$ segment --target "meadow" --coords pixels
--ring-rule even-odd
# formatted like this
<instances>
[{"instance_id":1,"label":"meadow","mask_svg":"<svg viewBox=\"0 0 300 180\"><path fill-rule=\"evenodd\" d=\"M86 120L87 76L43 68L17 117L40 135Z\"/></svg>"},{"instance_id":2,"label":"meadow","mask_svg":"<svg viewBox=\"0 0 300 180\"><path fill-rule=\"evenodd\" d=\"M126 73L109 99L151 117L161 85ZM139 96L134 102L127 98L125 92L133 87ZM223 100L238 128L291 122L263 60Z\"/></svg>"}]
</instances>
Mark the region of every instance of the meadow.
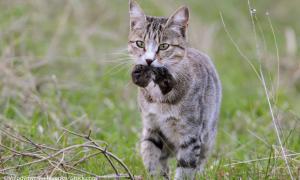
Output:
<instances>
[{"instance_id":1,"label":"meadow","mask_svg":"<svg viewBox=\"0 0 300 180\"><path fill-rule=\"evenodd\" d=\"M129 28L128 5L127 0L54 0L50 1L42 0L0 0L0 178L8 175L27 176L66 176L68 171L70 176L102 176L116 173L102 153L75 166L91 174L62 167L58 162L65 163L74 159L79 160L96 152L85 147L81 147L70 152L62 153L53 159L52 169L47 167L51 161L16 167L32 161L36 158L24 155L33 152L42 157L51 154L49 149L45 152L32 142L62 149L71 145L83 143L84 139L65 130L66 129L82 135L89 135L100 145L119 158L128 168L132 174L147 179L151 179L144 168L139 153L139 136L141 132L141 122L136 98L137 88L131 81L130 75L132 62L127 53L127 37ZM223 87L223 97L216 146L203 174L198 175L197 179L300 179L300 83L299 42L300 22L299 0L266 0L262 1L232 0L186 0L140 0L139 2L147 14L158 16L167 16L180 6L185 4L190 8L189 39L190 45L210 55L219 73ZM122 173L126 173L121 165L115 166ZM173 173L176 165L175 161L171 161ZM15 167L4 172L7 167ZM11 137L13 133L17 138Z\"/></svg>"}]
</instances>

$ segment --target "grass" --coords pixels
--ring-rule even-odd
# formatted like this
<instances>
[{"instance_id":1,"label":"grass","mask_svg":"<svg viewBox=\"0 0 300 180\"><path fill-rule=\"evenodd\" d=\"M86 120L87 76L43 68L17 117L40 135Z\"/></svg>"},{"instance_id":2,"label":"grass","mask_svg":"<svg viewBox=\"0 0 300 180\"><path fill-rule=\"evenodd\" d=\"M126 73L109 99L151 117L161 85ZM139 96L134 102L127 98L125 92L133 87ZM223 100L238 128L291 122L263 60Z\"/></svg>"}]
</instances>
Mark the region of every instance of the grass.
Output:
<instances>
[{"instance_id":1,"label":"grass","mask_svg":"<svg viewBox=\"0 0 300 180\"><path fill-rule=\"evenodd\" d=\"M120 157L134 174L149 178L138 153L138 144L141 125L136 99L137 88L130 82L130 72L131 64L126 53L128 22L127 1L110 1L106 0L94 1L56 1L0 1L0 122L14 127L17 131L39 143L54 144L62 134L62 126L85 135L91 128L93 139L108 141L110 151ZM216 147L201 179L286 179L290 178L278 141L269 108L266 93L270 94L270 102L274 111L275 122L279 128L279 133L291 172L294 179L299 178L300 156L300 130L299 61L299 47L295 52L286 48L287 40L287 27L298 35L300 31L298 20L300 13L297 8L300 4L297 0L283 1L255 1L251 2L256 11L255 27L257 34L256 41L247 1L232 0L228 1L160 1L156 0L139 2L148 14L159 15L168 15L180 5L187 4L191 10L191 17L189 33L191 45L209 54L214 60L223 84L223 101ZM102 156L91 160L80 167L99 174L114 173ZM227 29L236 44L258 71L261 66L266 82L266 92L253 70L237 50L224 28L220 16L221 11ZM25 167L12 172L23 176L34 175L35 171L34 167ZM24 149L1 133L0 142L10 147ZM79 139L63 136L61 146L81 142ZM280 82L278 91L276 90L277 76L277 44L279 52ZM0 148L3 157L8 153ZM268 16L272 23L274 34L270 25ZM19 164L27 160L19 159ZM174 171L174 161L171 162ZM270 15L266 16L267 11Z\"/></svg>"}]
</instances>

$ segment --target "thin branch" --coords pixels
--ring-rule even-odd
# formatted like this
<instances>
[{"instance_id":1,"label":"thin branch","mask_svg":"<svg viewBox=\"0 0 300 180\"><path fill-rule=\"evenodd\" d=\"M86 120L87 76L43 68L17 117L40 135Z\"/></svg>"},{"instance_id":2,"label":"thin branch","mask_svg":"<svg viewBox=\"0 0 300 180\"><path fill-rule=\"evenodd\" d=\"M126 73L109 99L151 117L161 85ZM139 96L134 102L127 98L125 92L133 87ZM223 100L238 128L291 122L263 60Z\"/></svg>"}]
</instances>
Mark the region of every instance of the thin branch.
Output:
<instances>
[{"instance_id":1,"label":"thin branch","mask_svg":"<svg viewBox=\"0 0 300 180\"><path fill-rule=\"evenodd\" d=\"M58 167L62 165L63 165L64 158L65 156L64 151L62 154L62 157L60 161L59 160L59 164L58 162L57 164L52 171L50 175L50 177L53 177L54 174L57 169L60 171L62 170ZM64 170L63 172L65 172Z\"/></svg>"},{"instance_id":2,"label":"thin branch","mask_svg":"<svg viewBox=\"0 0 300 180\"><path fill-rule=\"evenodd\" d=\"M17 136L10 133L2 128L0 128L0 133L1 131L9 137L11 137L16 140L20 142L27 143L31 143L27 140L25 140L19 137L20 135ZM44 145L45 144L39 144L40 147L51 150L55 151L59 150L58 149ZM9 128L12 130L13 130L10 126Z\"/></svg>"},{"instance_id":3,"label":"thin branch","mask_svg":"<svg viewBox=\"0 0 300 180\"><path fill-rule=\"evenodd\" d=\"M82 158L73 164L73 168L74 167L83 162L87 160L92 157L96 156L100 154L102 154L102 152L97 152L92 154L91 154Z\"/></svg>"},{"instance_id":4,"label":"thin branch","mask_svg":"<svg viewBox=\"0 0 300 180\"><path fill-rule=\"evenodd\" d=\"M45 154L45 155L50 156L50 154L45 151L44 150L42 147L35 143L31 140L28 138L24 136L21 136L24 138L28 141L35 147ZM48 161L50 165L51 164L54 168L54 169L58 169L62 172L66 172L65 168L64 170L63 170L58 167L61 163L62 165L62 162L61 162L56 166L53 164L52 163L49 159ZM63 155L64 157L64 153L63 151ZM54 157L54 158L58 160L58 159ZM62 166L63 168L65 167L63 166Z\"/></svg>"},{"instance_id":5,"label":"thin branch","mask_svg":"<svg viewBox=\"0 0 300 180\"><path fill-rule=\"evenodd\" d=\"M5 172L5 171L18 168L30 165L37 163L42 162L57 156L63 152L71 150L75 148L84 147L84 145L90 143L88 142L89 143L79 144L73 145L62 149L57 152L50 155L50 156L39 159L35 161L30 162L22 164L12 167L4 168L5 169L0 169L0 172ZM19 154L24 154L13 150L10 151L12 151ZM32 157L36 157L35 155L29 154L29 156L31 155ZM4 147L1 143L0 146L3 146ZM8 147L7 149L9 149ZM39 156L38 158L40 158Z\"/></svg>"},{"instance_id":6,"label":"thin branch","mask_svg":"<svg viewBox=\"0 0 300 180\"><path fill-rule=\"evenodd\" d=\"M0 174L7 174L7 171L24 167L29 166L47 161L50 166L48 169L43 168L44 172L40 177L49 176L54 176L57 170L67 175L78 175L71 172L68 172L69 170L76 171L82 174L95 177L98 179L121 178L138 179L142 178L138 176L134 177L127 166L116 156L112 153L107 150L107 143L104 142L106 146L104 147L99 146L97 142L91 138L91 130L87 135L83 135L69 130L67 129L63 129L64 131L77 137L83 138L88 141L82 144L77 144L68 146L62 149L58 149L38 144L26 137L21 135L15 135L9 132L2 128L0 128L1 132L9 137L15 139L19 143L24 143L34 147L34 149L30 147L30 151L35 150L32 152L21 152L14 149L6 146L0 143L0 147L5 149L12 153L12 155L4 157L1 157L1 165L3 166L0 170ZM106 158L115 171L115 175L104 175L100 176L91 172L86 171L75 167L81 163L85 162L86 160L99 154L103 154ZM68 152L80 148L86 148L90 150L94 149L95 150L100 151L86 156L74 162L72 160L64 161ZM13 160L14 158L19 157L27 157L35 159L35 160L14 166L6 167L4 166L8 160ZM116 161L126 172L126 174L119 173L117 169L112 160ZM62 156L59 158L56 156ZM51 153L51 151L55 151Z\"/></svg>"},{"instance_id":7,"label":"thin branch","mask_svg":"<svg viewBox=\"0 0 300 180\"><path fill-rule=\"evenodd\" d=\"M106 159L107 159L111 166L114 170L117 175L119 174L118 170L116 168L109 157L110 156L114 159L125 169L129 176L129 177L133 179L133 175L132 174L129 170L128 168L121 160L111 153L107 151L107 148L104 148L104 149L99 146L95 141L90 138L91 132L90 130L88 134L89 135L82 135L71 131L67 129L63 128L66 131L70 133L79 137L82 137L86 139L97 147L97 149L101 151L104 155Z\"/></svg>"}]
</instances>

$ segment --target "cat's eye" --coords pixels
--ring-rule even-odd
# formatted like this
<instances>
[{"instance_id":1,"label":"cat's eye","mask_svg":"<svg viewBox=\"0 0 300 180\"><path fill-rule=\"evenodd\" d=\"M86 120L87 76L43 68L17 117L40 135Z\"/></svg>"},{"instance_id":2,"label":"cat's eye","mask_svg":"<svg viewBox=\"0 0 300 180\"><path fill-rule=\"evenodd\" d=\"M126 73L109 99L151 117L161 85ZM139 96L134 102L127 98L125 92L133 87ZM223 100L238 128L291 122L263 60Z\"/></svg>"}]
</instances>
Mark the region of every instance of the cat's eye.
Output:
<instances>
[{"instance_id":1,"label":"cat's eye","mask_svg":"<svg viewBox=\"0 0 300 180\"><path fill-rule=\"evenodd\" d=\"M136 41L136 43L137 47L141 48L145 48L145 45L143 41Z\"/></svg>"},{"instance_id":2,"label":"cat's eye","mask_svg":"<svg viewBox=\"0 0 300 180\"><path fill-rule=\"evenodd\" d=\"M159 50L167 50L168 49L170 45L166 43L161 44L159 46Z\"/></svg>"}]
</instances>

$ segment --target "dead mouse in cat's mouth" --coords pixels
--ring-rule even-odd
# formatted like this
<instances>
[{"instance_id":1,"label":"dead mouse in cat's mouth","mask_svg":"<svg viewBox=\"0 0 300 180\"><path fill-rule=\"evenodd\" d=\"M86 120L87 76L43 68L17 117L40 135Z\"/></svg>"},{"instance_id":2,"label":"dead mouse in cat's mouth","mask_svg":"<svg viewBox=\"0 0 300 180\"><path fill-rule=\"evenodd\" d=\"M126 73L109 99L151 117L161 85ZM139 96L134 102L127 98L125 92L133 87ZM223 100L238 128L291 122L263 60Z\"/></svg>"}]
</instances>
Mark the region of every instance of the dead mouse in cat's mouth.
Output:
<instances>
[{"instance_id":1,"label":"dead mouse in cat's mouth","mask_svg":"<svg viewBox=\"0 0 300 180\"><path fill-rule=\"evenodd\" d=\"M146 87L149 83L151 79L152 73L151 67L150 66L140 65L135 65L132 71L131 75L133 83L140 87Z\"/></svg>"},{"instance_id":2,"label":"dead mouse in cat's mouth","mask_svg":"<svg viewBox=\"0 0 300 180\"><path fill-rule=\"evenodd\" d=\"M160 87L162 94L166 94L170 92L174 86L175 85L173 76L169 73L168 69L164 67L156 67L145 65L140 65L140 64L134 66L131 76L132 76L132 80L137 86L144 87L142 88L147 87L151 80Z\"/></svg>"}]
</instances>

